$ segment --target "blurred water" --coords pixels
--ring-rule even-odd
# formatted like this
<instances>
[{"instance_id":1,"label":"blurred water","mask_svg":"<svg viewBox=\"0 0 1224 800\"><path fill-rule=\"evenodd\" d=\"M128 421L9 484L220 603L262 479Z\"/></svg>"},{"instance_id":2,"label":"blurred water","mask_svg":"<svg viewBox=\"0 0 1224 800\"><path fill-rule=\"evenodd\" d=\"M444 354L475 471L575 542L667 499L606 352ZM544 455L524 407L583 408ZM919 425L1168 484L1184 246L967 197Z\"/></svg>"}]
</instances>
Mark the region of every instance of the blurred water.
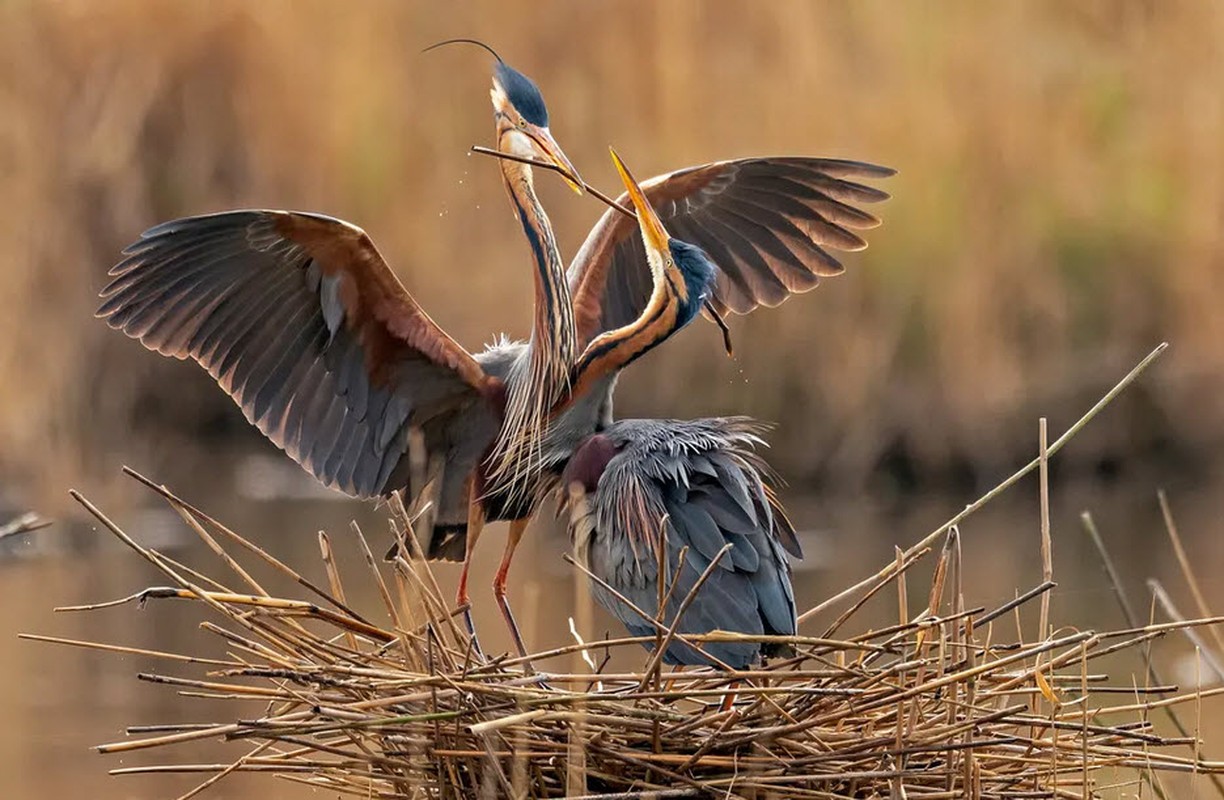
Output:
<instances>
[{"instance_id":1,"label":"blurred water","mask_svg":"<svg viewBox=\"0 0 1224 800\"><path fill-rule=\"evenodd\" d=\"M100 757L89 750L95 744L123 739L125 725L191 721L219 722L260 713L258 704L225 704L177 696L172 688L139 682L136 673L147 671L198 676L190 667L159 661L16 640L17 632L33 632L205 655L220 655L218 643L198 630L199 607L169 600L84 613L52 613L51 607L116 598L164 581L111 537L77 520L9 544L0 568L0 636L6 644L0 670L0 770L9 797L161 798L177 796L204 778L199 775L107 777L106 770L169 760L218 764L242 754L242 745L194 744L172 751ZM1191 608L1160 522L1153 485L1056 485L1051 496L1057 590L1053 594L1053 619L1060 625L1099 629L1122 626L1108 586L1080 528L1079 512L1090 509L1112 548L1124 580L1144 614L1148 608L1142 581L1151 576L1164 581L1188 612ZM794 493L787 499L808 557L796 566L796 588L802 609L876 570L892 557L893 546L916 542L972 497L914 497L885 508L868 498L832 499ZM376 550L387 544L385 514L360 503L312 497L222 500L224 485L200 502L208 511L322 584L326 581L318 559L317 530L327 530L347 576L350 602L375 619L382 619L375 588L359 580L363 572L349 521L356 518ZM968 605L999 605L1040 581L1036 481L1026 481L962 525ZM539 526L525 541L513 575L512 597L531 646L539 648L570 643L566 619L573 607L574 581L564 561L565 539L551 523ZM1169 489L1174 510L1196 564L1218 564L1221 557L1221 477L1209 475ZM214 576L224 574L218 562L171 513L154 506L117 514L117 522L133 535ZM490 650L509 646L485 587L499 558L501 525L489 529L476 566L476 621ZM311 791L265 776L235 776L210 793L216 798L313 797ZM1189 645L1176 636L1158 643L1158 654L1169 674L1193 675ZM885 593L850 624L854 630L888 623L896 614L896 596ZM930 566L922 565L910 574L911 605L924 604ZM1224 585L1205 569L1202 577L1210 604L1224 609ZM1141 679L1132 660L1113 662L1114 684ZM260 569L254 572L272 591L301 592ZM1224 755L1209 744L1224 733L1224 723L1207 722L1208 757ZM453 587L457 568L442 564L436 572L445 587ZM588 639L616 629L599 614ZM820 633L833 615L812 622L810 632ZM241 478L259 484L248 469Z\"/></svg>"}]
</instances>

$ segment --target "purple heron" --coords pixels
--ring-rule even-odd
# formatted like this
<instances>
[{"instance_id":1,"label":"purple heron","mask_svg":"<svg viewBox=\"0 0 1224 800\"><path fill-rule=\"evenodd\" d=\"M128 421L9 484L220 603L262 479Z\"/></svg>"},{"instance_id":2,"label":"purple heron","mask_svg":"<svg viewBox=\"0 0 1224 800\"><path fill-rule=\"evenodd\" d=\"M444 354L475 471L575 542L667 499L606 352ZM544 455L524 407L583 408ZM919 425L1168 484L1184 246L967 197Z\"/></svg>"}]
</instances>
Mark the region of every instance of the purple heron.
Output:
<instances>
[{"instance_id":1,"label":"purple heron","mask_svg":"<svg viewBox=\"0 0 1224 800\"><path fill-rule=\"evenodd\" d=\"M566 388L581 348L638 318L651 296L651 280L636 223L615 211L605 212L566 271L546 215L535 194L531 165L506 159L499 167L532 254L536 302L530 342L501 342L473 355L443 331L415 301L362 229L320 214L271 210L241 210L175 220L151 228L129 247L104 290L97 316L154 351L201 364L239 405L250 422L322 483L357 497L378 497L401 489L411 501L435 478L440 488L434 530L428 533L427 557L465 561L457 592L457 605L467 608L470 556L486 519L511 521L510 540L515 543L576 444L609 424L616 371L584 379L581 394ZM854 161L787 157L731 160L685 169L643 182L644 194L673 232L709 253L719 268L707 300L714 310L746 313L759 306L773 306L843 269L827 249L857 250L867 246L855 230L873 228L879 221L854 204L882 201L888 195L855 180L892 175L889 169ZM547 109L536 84L498 58L491 93L499 152L552 165L577 190L585 185L550 133ZM414 482L408 443L413 429L419 431L429 474ZM512 548L508 547L495 590L501 607ZM547 435L535 436L550 416Z\"/></svg>"}]
</instances>

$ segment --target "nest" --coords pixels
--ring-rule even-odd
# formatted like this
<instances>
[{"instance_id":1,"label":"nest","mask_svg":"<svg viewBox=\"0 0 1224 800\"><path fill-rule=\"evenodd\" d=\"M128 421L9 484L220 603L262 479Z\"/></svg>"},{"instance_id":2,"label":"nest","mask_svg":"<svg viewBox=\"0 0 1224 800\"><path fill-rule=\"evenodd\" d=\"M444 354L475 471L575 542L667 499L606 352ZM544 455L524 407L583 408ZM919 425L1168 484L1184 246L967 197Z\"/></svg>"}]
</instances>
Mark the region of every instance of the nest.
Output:
<instances>
[{"instance_id":1,"label":"nest","mask_svg":"<svg viewBox=\"0 0 1224 800\"><path fill-rule=\"evenodd\" d=\"M328 538L320 534L328 586L320 586L169 491L145 479L231 569L228 577L207 577L139 544L86 499L74 495L103 526L163 573L171 586L147 589L123 601L182 598L198 604L206 629L224 640L228 656L214 659L43 637L53 642L166 657L174 671L141 678L217 702L258 701L265 714L233 722L129 729L130 739L97 748L114 754L220 738L244 744L244 755L227 764L170 763L112 770L116 773L183 771L211 774L198 790L241 770L264 772L340 795L368 798L561 797L609 800L644 797L801 798L1099 797L1139 791L1141 781L1159 790L1162 772L1198 773L1217 784L1224 764L1204 761L1198 736L1174 712L1184 703L1196 714L1207 691L1182 691L1162 683L1152 669L1146 685L1115 681L1097 668L1100 657L1128 650L1143 660L1154 638L1221 621L1207 616L1104 633L1080 630L1048 619L1052 576L1045 497L1047 459L1147 365L1155 352L1059 440L1047 446L1043 432L1038 459L870 576L802 614L800 622L830 618L818 635L785 637L796 655L748 671L670 670L651 655L677 633L659 623L654 637L582 643L532 655L529 662L509 657L486 659L477 653L416 546L412 517L397 500L390 504L401 556L389 564L377 560L357 526L354 536L385 605L377 622L349 607ZM1041 473L1044 580L999 608L973 608L961 591L962 562L958 522L1033 469ZM298 599L269 596L238 559L265 561L304 588ZM898 603L896 625L852 634L857 614L869 600L891 597ZM626 649L642 667L636 672L607 672L608 655ZM1021 637L1020 610L1027 607L1039 622L1030 641ZM930 582L918 588L912 567L931 562ZM908 597L922 593L926 610L910 619ZM693 644L739 637L717 633L685 638ZM1180 731L1153 722L1156 711L1170 716Z\"/></svg>"}]
</instances>

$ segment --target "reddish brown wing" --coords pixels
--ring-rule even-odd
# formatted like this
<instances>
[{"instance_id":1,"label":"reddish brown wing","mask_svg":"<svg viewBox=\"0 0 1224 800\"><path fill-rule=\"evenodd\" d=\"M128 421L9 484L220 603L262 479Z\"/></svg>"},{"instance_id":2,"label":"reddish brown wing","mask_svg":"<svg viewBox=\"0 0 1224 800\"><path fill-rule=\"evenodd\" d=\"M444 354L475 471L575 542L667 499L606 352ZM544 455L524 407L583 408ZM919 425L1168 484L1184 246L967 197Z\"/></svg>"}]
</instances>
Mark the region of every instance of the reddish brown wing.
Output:
<instances>
[{"instance_id":1,"label":"reddish brown wing","mask_svg":"<svg viewBox=\"0 0 1224 800\"><path fill-rule=\"evenodd\" d=\"M758 306L776 307L791 294L813 289L820 277L840 274L844 269L828 250L855 251L867 245L854 231L875 227L879 220L852 204L882 201L889 195L854 179L889 177L894 170L861 162L797 157L768 157L723 161L681 170L647 180L641 185L672 236L703 248L719 268L712 304L721 312L747 313ZM636 222L611 209L604 214L573 261L568 274L580 339L584 344L600 332L623 326L637 317L650 297L651 279Z\"/></svg>"},{"instance_id":2,"label":"reddish brown wing","mask_svg":"<svg viewBox=\"0 0 1224 800\"><path fill-rule=\"evenodd\" d=\"M126 259L113 268L98 316L151 349L180 359L193 358L233 397L253 424L323 483L354 495L373 496L402 486L409 427L421 427L430 455L454 447L466 422L474 429L487 428L487 406L479 401L490 382L475 360L429 318L397 279L363 231L338 219L296 212L250 210L181 219L153 227L125 251Z\"/></svg>"}]
</instances>

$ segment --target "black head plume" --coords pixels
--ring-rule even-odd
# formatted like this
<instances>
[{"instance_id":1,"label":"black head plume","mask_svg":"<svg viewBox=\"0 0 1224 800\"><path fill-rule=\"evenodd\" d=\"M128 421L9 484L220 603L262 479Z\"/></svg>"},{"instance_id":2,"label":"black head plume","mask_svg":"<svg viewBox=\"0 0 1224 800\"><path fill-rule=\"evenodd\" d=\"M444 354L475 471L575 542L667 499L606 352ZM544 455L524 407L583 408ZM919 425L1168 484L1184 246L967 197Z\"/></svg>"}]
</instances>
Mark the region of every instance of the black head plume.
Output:
<instances>
[{"instance_id":1,"label":"black head plume","mask_svg":"<svg viewBox=\"0 0 1224 800\"><path fill-rule=\"evenodd\" d=\"M479 47L485 50L494 56L501 65L505 63L501 57L492 47L485 43L475 39L467 38L453 38L433 44L420 52L425 53L444 46L454 44L471 44Z\"/></svg>"},{"instance_id":2,"label":"black head plume","mask_svg":"<svg viewBox=\"0 0 1224 800\"><path fill-rule=\"evenodd\" d=\"M456 44L471 44L482 48L494 56L498 61L495 71L497 79L510 102L526 121L539 127L548 127L548 113L540 90L533 81L522 73L509 66L492 47L476 39L464 38L455 38L436 43L421 52L427 52L445 45Z\"/></svg>"}]
</instances>

